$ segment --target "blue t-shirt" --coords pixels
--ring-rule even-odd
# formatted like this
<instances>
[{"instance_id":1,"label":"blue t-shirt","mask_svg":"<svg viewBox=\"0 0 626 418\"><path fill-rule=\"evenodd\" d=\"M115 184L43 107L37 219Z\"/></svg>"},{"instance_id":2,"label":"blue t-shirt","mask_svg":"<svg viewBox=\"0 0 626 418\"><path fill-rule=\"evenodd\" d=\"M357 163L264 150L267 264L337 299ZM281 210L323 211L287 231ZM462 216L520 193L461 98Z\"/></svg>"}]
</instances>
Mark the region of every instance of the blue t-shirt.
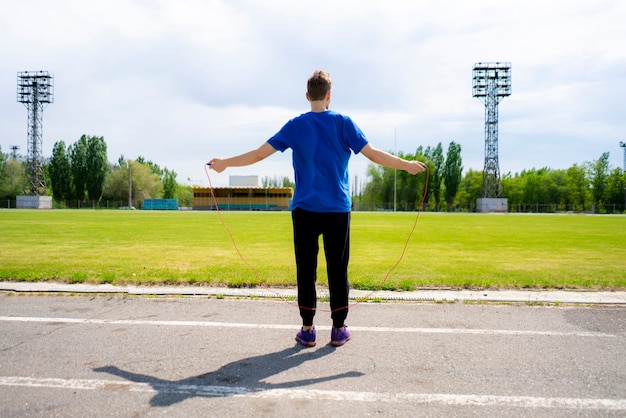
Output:
<instances>
[{"instance_id":1,"label":"blue t-shirt","mask_svg":"<svg viewBox=\"0 0 626 418\"><path fill-rule=\"evenodd\" d=\"M291 147L296 186L291 208L299 208L314 212L350 212L351 202L349 186L348 163L352 150L356 155L368 142L363 133L350 118L333 111L309 112L292 119L283 126L280 131L267 141L276 150L283 152Z\"/></svg>"}]
</instances>

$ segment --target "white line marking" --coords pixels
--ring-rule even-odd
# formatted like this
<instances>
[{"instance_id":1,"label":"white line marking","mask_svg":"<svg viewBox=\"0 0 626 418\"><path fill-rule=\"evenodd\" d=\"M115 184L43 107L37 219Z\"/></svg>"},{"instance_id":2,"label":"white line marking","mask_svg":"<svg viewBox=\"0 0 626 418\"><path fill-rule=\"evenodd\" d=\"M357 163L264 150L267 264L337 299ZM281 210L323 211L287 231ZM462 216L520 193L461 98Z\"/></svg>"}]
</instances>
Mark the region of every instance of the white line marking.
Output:
<instances>
[{"instance_id":1,"label":"white line marking","mask_svg":"<svg viewBox=\"0 0 626 418\"><path fill-rule=\"evenodd\" d=\"M142 392L147 393L167 393L206 397L224 397L228 396L239 397L302 400L314 400L318 399L355 402L395 402L421 404L433 404L463 406L502 406L507 407L619 411L626 410L626 399L603 399L581 398L514 396L451 394L406 393L384 393L340 391L304 389L273 389L238 387L199 385L187 385L172 383L144 383L113 380L42 378L7 376L0 378L0 386L14 387L47 388L79 390L96 390Z\"/></svg>"},{"instance_id":2,"label":"white line marking","mask_svg":"<svg viewBox=\"0 0 626 418\"><path fill-rule=\"evenodd\" d=\"M239 323L196 321L139 320L92 319L88 318L39 317L22 317L0 316L0 321L11 322L34 322L80 324L136 325L180 326L197 327L247 328L276 329L294 329L299 325L259 324ZM595 337L616 338L616 334L599 333L594 332L523 330L453 328L417 328L401 327L397 328L389 327L363 327L351 326L350 329L354 331L372 332L395 333L452 334L497 335L561 336L566 337ZM329 330L329 326L315 326L321 330Z\"/></svg>"}]
</instances>

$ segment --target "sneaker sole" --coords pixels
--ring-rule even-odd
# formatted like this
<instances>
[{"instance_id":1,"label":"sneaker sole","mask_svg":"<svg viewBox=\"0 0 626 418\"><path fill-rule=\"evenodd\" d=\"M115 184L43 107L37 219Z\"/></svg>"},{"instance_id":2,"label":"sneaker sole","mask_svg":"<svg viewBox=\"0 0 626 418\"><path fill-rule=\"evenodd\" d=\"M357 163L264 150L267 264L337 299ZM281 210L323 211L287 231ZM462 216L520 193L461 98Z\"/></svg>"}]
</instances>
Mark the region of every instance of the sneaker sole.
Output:
<instances>
[{"instance_id":1,"label":"sneaker sole","mask_svg":"<svg viewBox=\"0 0 626 418\"><path fill-rule=\"evenodd\" d=\"M343 345L351 339L352 338L347 338L347 339L339 341L331 341L331 345L333 346L338 347Z\"/></svg>"},{"instance_id":2,"label":"sneaker sole","mask_svg":"<svg viewBox=\"0 0 626 418\"><path fill-rule=\"evenodd\" d=\"M316 346L316 342L310 342L302 340L298 338L296 338L296 342L297 341L302 345L308 347L312 347Z\"/></svg>"}]
</instances>

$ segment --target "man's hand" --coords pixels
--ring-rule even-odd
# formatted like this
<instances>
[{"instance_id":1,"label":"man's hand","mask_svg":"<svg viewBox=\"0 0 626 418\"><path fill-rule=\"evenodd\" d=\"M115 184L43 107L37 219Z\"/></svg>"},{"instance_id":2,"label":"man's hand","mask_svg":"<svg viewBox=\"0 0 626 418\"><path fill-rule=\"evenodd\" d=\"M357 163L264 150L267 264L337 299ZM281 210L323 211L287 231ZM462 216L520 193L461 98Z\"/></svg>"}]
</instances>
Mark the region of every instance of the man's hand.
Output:
<instances>
[{"instance_id":1,"label":"man's hand","mask_svg":"<svg viewBox=\"0 0 626 418\"><path fill-rule=\"evenodd\" d=\"M223 172L227 167L226 163L222 159L218 158L214 158L208 162L207 165L209 165L209 168L219 173Z\"/></svg>"},{"instance_id":2,"label":"man's hand","mask_svg":"<svg viewBox=\"0 0 626 418\"><path fill-rule=\"evenodd\" d=\"M413 175L420 173L426 170L427 168L425 164L421 162L417 161L408 161L408 164L406 169L405 170L409 173Z\"/></svg>"}]
</instances>

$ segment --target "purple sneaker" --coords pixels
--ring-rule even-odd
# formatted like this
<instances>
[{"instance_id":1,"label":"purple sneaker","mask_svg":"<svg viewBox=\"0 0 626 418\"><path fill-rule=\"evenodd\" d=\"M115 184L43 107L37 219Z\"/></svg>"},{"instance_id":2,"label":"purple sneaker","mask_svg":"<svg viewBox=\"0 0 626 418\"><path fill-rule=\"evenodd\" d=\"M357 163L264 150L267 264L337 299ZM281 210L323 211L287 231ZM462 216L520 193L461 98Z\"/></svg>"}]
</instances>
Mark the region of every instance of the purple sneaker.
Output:
<instances>
[{"instance_id":1,"label":"purple sneaker","mask_svg":"<svg viewBox=\"0 0 626 418\"><path fill-rule=\"evenodd\" d=\"M298 332L295 339L303 345L308 347L312 347L316 345L316 330L313 328L306 331L305 331L301 328Z\"/></svg>"},{"instance_id":2,"label":"purple sneaker","mask_svg":"<svg viewBox=\"0 0 626 418\"><path fill-rule=\"evenodd\" d=\"M332 327L331 334L331 345L336 347L341 346L351 339L351 334L346 325L343 329Z\"/></svg>"}]
</instances>

